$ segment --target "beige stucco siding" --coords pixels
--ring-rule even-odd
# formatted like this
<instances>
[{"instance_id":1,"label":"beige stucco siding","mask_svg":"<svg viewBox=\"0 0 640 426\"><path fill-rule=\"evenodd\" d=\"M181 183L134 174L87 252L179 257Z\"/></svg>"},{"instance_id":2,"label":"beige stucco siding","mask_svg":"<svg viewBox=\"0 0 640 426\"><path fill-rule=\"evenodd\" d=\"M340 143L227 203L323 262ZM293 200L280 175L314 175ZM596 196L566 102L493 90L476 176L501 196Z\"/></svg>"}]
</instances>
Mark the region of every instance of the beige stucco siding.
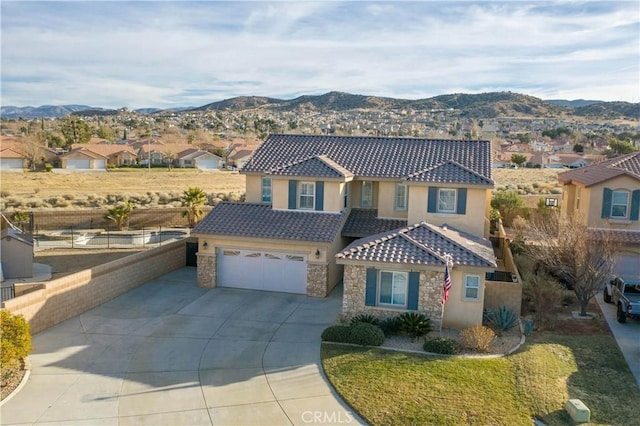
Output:
<instances>
[{"instance_id":1,"label":"beige stucco siding","mask_svg":"<svg viewBox=\"0 0 640 426\"><path fill-rule=\"evenodd\" d=\"M631 209L631 191L640 189L640 182L628 176L622 176L617 178L589 187L587 191L583 191L583 193L588 192L588 219L589 217L588 226L596 228L608 228L624 230L640 230L640 221L621 220L611 219L601 219L603 197L603 192L604 188L608 188L612 190L626 190L630 191L629 202L628 208Z\"/></svg>"},{"instance_id":2,"label":"beige stucco siding","mask_svg":"<svg viewBox=\"0 0 640 426\"><path fill-rule=\"evenodd\" d=\"M395 210L395 198L396 182L389 182L385 181L378 183L378 202L377 206L378 210L378 216L384 218L407 218L407 209L401 210ZM409 191L409 186L407 188Z\"/></svg>"},{"instance_id":3,"label":"beige stucco siding","mask_svg":"<svg viewBox=\"0 0 640 426\"><path fill-rule=\"evenodd\" d=\"M467 188L466 213L464 215L452 213L427 213L428 186L411 186L409 195L408 218L408 223L412 224L424 221L439 226L447 224L476 235L483 236L489 235L484 231L488 231L488 218L487 197L490 196L490 190L483 188Z\"/></svg>"},{"instance_id":4,"label":"beige stucco siding","mask_svg":"<svg viewBox=\"0 0 640 426\"><path fill-rule=\"evenodd\" d=\"M334 182L324 181L323 207L323 211L328 212L338 212L342 211L343 202L342 191L341 193L342 184L339 182Z\"/></svg>"},{"instance_id":5,"label":"beige stucco siding","mask_svg":"<svg viewBox=\"0 0 640 426\"><path fill-rule=\"evenodd\" d=\"M485 281L484 281L486 269L471 268L462 270L454 267L451 274L452 286L449 292L449 297L444 307L443 327L463 329L478 324L482 324L482 319L484 304ZM464 285L465 275L475 275L480 277L480 281L479 296L477 300L468 300L464 298Z\"/></svg>"},{"instance_id":6,"label":"beige stucco siding","mask_svg":"<svg viewBox=\"0 0 640 426\"><path fill-rule=\"evenodd\" d=\"M261 196L262 198L261 189L261 175L245 175L246 189L246 202L251 203L261 203Z\"/></svg>"},{"instance_id":7,"label":"beige stucco siding","mask_svg":"<svg viewBox=\"0 0 640 426\"><path fill-rule=\"evenodd\" d=\"M289 181L285 179L272 179L272 205L274 209L279 209L284 210L288 209L288 192L289 188L288 183Z\"/></svg>"}]
</instances>

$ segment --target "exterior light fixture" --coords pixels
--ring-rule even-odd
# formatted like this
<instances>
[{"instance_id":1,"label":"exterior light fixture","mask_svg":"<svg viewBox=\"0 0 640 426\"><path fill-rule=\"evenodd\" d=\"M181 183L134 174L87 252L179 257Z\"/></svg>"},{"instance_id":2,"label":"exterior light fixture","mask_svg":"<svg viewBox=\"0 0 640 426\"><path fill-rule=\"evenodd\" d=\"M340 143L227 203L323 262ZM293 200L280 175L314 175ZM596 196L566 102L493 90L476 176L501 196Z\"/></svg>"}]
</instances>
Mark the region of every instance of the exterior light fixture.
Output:
<instances>
[{"instance_id":1,"label":"exterior light fixture","mask_svg":"<svg viewBox=\"0 0 640 426\"><path fill-rule=\"evenodd\" d=\"M206 240L203 244L203 249L205 249L205 251L208 247L208 243Z\"/></svg>"},{"instance_id":2,"label":"exterior light fixture","mask_svg":"<svg viewBox=\"0 0 640 426\"><path fill-rule=\"evenodd\" d=\"M320 255L320 249L316 249L315 255L316 259L319 259Z\"/></svg>"}]
</instances>

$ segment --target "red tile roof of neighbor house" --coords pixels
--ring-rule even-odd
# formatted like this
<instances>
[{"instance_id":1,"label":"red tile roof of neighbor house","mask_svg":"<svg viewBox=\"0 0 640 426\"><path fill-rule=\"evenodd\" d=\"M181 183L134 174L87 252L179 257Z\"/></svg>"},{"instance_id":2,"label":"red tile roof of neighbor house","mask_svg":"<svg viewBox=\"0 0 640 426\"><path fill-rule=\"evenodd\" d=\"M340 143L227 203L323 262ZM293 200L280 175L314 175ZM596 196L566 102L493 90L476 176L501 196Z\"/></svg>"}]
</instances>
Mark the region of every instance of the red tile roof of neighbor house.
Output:
<instances>
[{"instance_id":1,"label":"red tile roof of neighbor house","mask_svg":"<svg viewBox=\"0 0 640 426\"><path fill-rule=\"evenodd\" d=\"M594 164L580 168L558 174L558 180L564 184L569 184L576 182L588 187L614 178L619 176L626 175L638 180L640 180L640 152L633 153L617 157Z\"/></svg>"},{"instance_id":2,"label":"red tile roof of neighbor house","mask_svg":"<svg viewBox=\"0 0 640 426\"><path fill-rule=\"evenodd\" d=\"M123 152L127 152L133 155L137 155L135 150L131 146L122 144L73 144L72 147L73 150L78 149L82 149L89 150L93 152L107 157L115 154Z\"/></svg>"},{"instance_id":3,"label":"red tile roof of neighbor house","mask_svg":"<svg viewBox=\"0 0 640 426\"><path fill-rule=\"evenodd\" d=\"M493 186L491 167L491 141L451 140L441 140L413 138L365 137L311 135L290 135L272 134L260 145L242 171L248 173L276 174L286 166L296 164L315 157L328 159L343 170L362 178L389 178L411 180L423 182L440 182L484 185ZM307 167L304 172L314 176L323 176L327 166L317 161L306 165L316 165L316 168Z\"/></svg>"},{"instance_id":4,"label":"red tile roof of neighbor house","mask_svg":"<svg viewBox=\"0 0 640 426\"><path fill-rule=\"evenodd\" d=\"M424 222L411 226L366 237L356 241L337 254L335 258L351 261L364 261L403 264L409 264L443 266L446 264L445 255L450 254L455 265L462 265L484 267L496 267L496 261L491 243L487 240L456 229L447 225L437 226Z\"/></svg>"}]
</instances>

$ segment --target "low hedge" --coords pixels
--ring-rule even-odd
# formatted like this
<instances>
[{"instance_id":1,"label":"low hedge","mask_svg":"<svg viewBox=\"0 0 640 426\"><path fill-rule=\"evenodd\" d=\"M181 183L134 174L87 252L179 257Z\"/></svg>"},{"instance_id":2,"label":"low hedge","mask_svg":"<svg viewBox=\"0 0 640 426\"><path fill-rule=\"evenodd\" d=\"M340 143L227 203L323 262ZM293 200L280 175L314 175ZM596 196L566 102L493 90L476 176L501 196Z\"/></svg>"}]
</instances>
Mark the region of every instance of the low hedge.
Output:
<instances>
[{"instance_id":1,"label":"low hedge","mask_svg":"<svg viewBox=\"0 0 640 426\"><path fill-rule=\"evenodd\" d=\"M321 336L322 340L325 341L343 343L348 343L369 346L380 346L384 341L384 333L380 327L369 323L357 322L353 326L335 325L329 327L324 330Z\"/></svg>"}]
</instances>

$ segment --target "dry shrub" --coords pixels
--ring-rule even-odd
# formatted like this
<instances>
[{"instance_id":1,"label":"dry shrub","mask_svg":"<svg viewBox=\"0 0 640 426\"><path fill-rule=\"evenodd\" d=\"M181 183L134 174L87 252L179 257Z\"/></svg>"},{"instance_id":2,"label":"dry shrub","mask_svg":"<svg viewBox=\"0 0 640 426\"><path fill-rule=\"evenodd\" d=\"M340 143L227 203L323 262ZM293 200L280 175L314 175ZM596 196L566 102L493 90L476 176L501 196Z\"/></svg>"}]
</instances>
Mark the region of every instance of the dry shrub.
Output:
<instances>
[{"instance_id":1,"label":"dry shrub","mask_svg":"<svg viewBox=\"0 0 640 426\"><path fill-rule=\"evenodd\" d=\"M7 190L1 190L0 193L0 197L5 198L7 198L11 196L12 194L12 192Z\"/></svg>"},{"instance_id":2,"label":"dry shrub","mask_svg":"<svg viewBox=\"0 0 640 426\"><path fill-rule=\"evenodd\" d=\"M488 327L479 324L461 331L461 343L466 348L478 352L488 352L491 344L495 337L495 332Z\"/></svg>"},{"instance_id":3,"label":"dry shrub","mask_svg":"<svg viewBox=\"0 0 640 426\"><path fill-rule=\"evenodd\" d=\"M541 271L536 273L531 270L521 270L523 282L523 301L526 307L532 314L537 329L554 330L556 323L555 307L559 305L563 299L564 290L558 281Z\"/></svg>"},{"instance_id":4,"label":"dry shrub","mask_svg":"<svg viewBox=\"0 0 640 426\"><path fill-rule=\"evenodd\" d=\"M72 194L67 194L63 195L64 196L62 197L66 200L70 201L75 199L75 196Z\"/></svg>"}]
</instances>

